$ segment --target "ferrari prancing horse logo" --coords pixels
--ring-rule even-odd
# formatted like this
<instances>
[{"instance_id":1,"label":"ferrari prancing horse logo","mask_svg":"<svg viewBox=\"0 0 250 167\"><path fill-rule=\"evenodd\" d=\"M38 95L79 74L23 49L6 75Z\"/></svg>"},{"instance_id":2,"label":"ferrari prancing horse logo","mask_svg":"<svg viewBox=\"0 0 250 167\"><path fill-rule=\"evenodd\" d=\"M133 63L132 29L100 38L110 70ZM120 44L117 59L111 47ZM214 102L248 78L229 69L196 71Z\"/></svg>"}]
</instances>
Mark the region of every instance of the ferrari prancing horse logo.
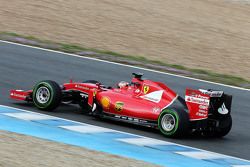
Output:
<instances>
[{"instance_id":1,"label":"ferrari prancing horse logo","mask_svg":"<svg viewBox=\"0 0 250 167\"><path fill-rule=\"evenodd\" d=\"M146 84L143 88L144 95L145 94L147 94L149 90L149 86L146 86Z\"/></svg>"}]
</instances>

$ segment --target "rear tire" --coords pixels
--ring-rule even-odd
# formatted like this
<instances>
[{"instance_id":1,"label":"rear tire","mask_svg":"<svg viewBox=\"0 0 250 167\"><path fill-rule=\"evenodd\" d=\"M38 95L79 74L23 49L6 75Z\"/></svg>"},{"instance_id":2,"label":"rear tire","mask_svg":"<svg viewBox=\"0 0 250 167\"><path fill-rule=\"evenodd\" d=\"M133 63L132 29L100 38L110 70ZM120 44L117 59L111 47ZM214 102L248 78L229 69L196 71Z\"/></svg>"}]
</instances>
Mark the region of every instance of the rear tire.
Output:
<instances>
[{"instance_id":1,"label":"rear tire","mask_svg":"<svg viewBox=\"0 0 250 167\"><path fill-rule=\"evenodd\" d=\"M223 137L227 135L230 131L232 127L232 119L231 115L227 115L229 116L222 118L224 119L221 119L219 123L219 127L215 130L215 132L214 136L217 137Z\"/></svg>"},{"instance_id":2,"label":"rear tire","mask_svg":"<svg viewBox=\"0 0 250 167\"><path fill-rule=\"evenodd\" d=\"M47 81L42 81L38 83L34 86L32 95L34 104L37 108L42 110L51 111L58 107L61 102L61 97L62 95L60 86L55 82L54 81L46 80Z\"/></svg>"},{"instance_id":3,"label":"rear tire","mask_svg":"<svg viewBox=\"0 0 250 167\"><path fill-rule=\"evenodd\" d=\"M167 110L163 110L158 119L158 127L162 134L168 137L182 137L189 133L189 120L188 113L184 112L186 111L182 111L171 109L165 109Z\"/></svg>"}]
</instances>

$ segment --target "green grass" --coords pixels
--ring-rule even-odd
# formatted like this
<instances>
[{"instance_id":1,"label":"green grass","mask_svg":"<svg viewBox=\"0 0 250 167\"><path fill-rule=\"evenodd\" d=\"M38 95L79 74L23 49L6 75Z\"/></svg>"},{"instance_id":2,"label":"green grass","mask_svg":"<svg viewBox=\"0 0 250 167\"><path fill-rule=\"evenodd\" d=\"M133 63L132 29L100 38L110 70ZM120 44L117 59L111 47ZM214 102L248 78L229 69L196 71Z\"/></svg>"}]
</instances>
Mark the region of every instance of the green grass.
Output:
<instances>
[{"instance_id":1,"label":"green grass","mask_svg":"<svg viewBox=\"0 0 250 167\"><path fill-rule=\"evenodd\" d=\"M66 52L70 53L74 53L88 50L84 48L76 45L68 44L60 44L61 48L60 46L60 50Z\"/></svg>"},{"instance_id":2,"label":"green grass","mask_svg":"<svg viewBox=\"0 0 250 167\"><path fill-rule=\"evenodd\" d=\"M36 37L20 35L12 32L0 32L0 39L12 41L16 42L14 37L17 37L37 42L36 43L36 46L44 47L45 46L55 46L53 47L48 47L48 48L65 52L69 53L73 53L77 54L84 51L90 51L96 53L92 55L87 55L89 56L107 60L109 58L116 62L120 62L128 64L132 61L139 66L146 67L150 64L150 65L154 65L154 69L169 72L168 70L162 70L162 68L156 68L159 67L166 67L176 69L177 71L170 71L170 72L178 74L178 69L179 70L188 72L189 73L184 75L205 80L237 86L241 87L250 88L250 81L240 77L232 75L222 74L207 70L200 69L196 69L188 68L184 66L176 64L166 63L156 60L150 60L142 56L138 55L126 55L114 52L113 51L101 50L93 48L87 48L74 44L58 43L53 41L43 40Z\"/></svg>"}]
</instances>

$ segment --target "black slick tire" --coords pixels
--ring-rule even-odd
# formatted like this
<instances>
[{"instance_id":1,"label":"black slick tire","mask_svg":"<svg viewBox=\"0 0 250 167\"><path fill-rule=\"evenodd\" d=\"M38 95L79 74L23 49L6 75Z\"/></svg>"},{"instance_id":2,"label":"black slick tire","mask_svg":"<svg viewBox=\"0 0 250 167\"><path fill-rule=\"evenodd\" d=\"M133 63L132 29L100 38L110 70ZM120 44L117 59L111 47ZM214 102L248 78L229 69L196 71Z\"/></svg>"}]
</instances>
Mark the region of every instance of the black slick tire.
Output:
<instances>
[{"instance_id":1,"label":"black slick tire","mask_svg":"<svg viewBox=\"0 0 250 167\"><path fill-rule=\"evenodd\" d=\"M159 116L158 121L158 127L162 134L166 136L167 137L173 137L175 138L180 137L178 138L183 137L188 134L189 130L189 120L188 113L184 112L186 111L181 111L173 109L164 109ZM170 124L168 123L171 122Z\"/></svg>"},{"instance_id":2,"label":"black slick tire","mask_svg":"<svg viewBox=\"0 0 250 167\"><path fill-rule=\"evenodd\" d=\"M38 109L42 110L51 111L58 107L61 102L61 97L62 95L60 86L55 82L54 81L46 80L45 81L41 81L36 84L33 89L32 98L33 96L33 102Z\"/></svg>"},{"instance_id":3,"label":"black slick tire","mask_svg":"<svg viewBox=\"0 0 250 167\"><path fill-rule=\"evenodd\" d=\"M220 119L219 123L219 127L217 128L216 129L214 133L214 137L218 137L218 138L226 136L230 131L232 127L232 119L231 115L227 115L229 116Z\"/></svg>"}]
</instances>

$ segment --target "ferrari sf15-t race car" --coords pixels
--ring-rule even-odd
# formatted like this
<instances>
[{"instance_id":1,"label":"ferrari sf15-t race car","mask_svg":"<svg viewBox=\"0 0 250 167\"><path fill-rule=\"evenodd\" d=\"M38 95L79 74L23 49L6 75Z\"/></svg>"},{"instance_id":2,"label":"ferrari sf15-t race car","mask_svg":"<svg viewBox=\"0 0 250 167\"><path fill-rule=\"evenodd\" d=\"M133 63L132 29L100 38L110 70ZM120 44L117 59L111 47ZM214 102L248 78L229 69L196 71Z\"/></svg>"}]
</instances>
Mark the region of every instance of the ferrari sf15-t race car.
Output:
<instances>
[{"instance_id":1,"label":"ferrari sf15-t race car","mask_svg":"<svg viewBox=\"0 0 250 167\"><path fill-rule=\"evenodd\" d=\"M84 111L91 115L101 118L107 118L160 129L161 133L168 137L181 137L191 132L201 134L207 136L222 137L228 134L232 126L232 119L230 114L231 110L232 96L226 94L222 91L208 90L201 89L197 90L190 89L186 89L185 99L180 96L163 83L141 78L143 74L139 73L133 73L133 77L130 83L123 81L119 82L117 87L107 87L103 85L98 81L90 80L83 82L73 82L71 81L60 86L56 82L48 80L39 82L34 86L33 90L26 91L18 90L10 90L10 97L14 99L32 102L38 109L51 111L58 107L62 103L67 103L78 104L82 107Z\"/></svg>"}]
</instances>

